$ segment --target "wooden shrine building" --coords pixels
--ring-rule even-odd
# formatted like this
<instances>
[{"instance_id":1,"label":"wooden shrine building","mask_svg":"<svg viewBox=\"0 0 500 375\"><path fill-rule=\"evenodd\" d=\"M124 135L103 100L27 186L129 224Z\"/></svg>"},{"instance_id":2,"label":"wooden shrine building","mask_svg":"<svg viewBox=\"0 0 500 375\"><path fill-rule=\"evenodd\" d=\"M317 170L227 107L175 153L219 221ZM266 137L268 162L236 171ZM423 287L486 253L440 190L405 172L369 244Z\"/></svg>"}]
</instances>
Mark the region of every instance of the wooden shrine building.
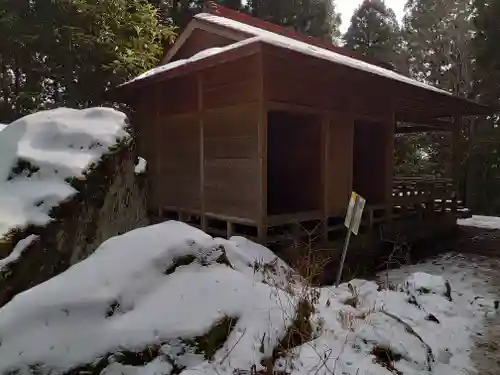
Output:
<instances>
[{"instance_id":1,"label":"wooden shrine building","mask_svg":"<svg viewBox=\"0 0 500 375\"><path fill-rule=\"evenodd\" d=\"M443 131L449 132L456 150L460 133L461 117L488 114L489 109L371 63L349 51L222 7L212 6L205 13L197 14L165 56L162 65L119 87L120 96L135 110L131 121L137 135L139 153L147 159L150 190L148 200L150 211L162 218L178 218L217 235L243 234L263 242L277 241L289 235L294 225L313 223L325 239L341 227L351 191L356 191L367 199L363 228L369 230L382 223L390 223L403 216L422 221L441 215L454 218L457 212L457 180L458 156L455 151L453 179L398 178L393 175L394 141L396 133Z\"/></svg>"}]
</instances>

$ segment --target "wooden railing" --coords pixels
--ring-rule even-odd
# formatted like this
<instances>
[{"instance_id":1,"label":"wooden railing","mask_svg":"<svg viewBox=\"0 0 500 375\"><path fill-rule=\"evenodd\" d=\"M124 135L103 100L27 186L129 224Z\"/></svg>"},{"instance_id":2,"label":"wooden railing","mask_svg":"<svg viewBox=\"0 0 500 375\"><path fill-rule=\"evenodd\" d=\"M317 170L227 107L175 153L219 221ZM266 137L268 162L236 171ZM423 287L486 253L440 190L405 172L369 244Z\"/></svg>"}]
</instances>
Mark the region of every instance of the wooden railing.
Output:
<instances>
[{"instance_id":1,"label":"wooden railing","mask_svg":"<svg viewBox=\"0 0 500 375\"><path fill-rule=\"evenodd\" d=\"M455 185L452 179L442 178L406 177L395 177L393 185L393 205L398 206L402 209L407 209L424 208L435 211L456 210L457 206L456 193Z\"/></svg>"}]
</instances>

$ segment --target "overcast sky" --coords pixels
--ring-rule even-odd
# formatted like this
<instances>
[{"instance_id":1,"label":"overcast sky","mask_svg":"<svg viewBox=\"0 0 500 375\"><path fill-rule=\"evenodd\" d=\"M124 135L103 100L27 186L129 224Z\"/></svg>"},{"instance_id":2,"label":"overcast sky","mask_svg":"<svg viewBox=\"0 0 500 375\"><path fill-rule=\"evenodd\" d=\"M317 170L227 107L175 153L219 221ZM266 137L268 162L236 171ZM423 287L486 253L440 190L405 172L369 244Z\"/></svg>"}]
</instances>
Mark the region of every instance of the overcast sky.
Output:
<instances>
[{"instance_id":1,"label":"overcast sky","mask_svg":"<svg viewBox=\"0 0 500 375\"><path fill-rule=\"evenodd\" d=\"M335 0L336 10L341 14L342 18L341 31L345 32L349 26L351 17L354 11L362 2L362 0ZM397 16L398 21L401 21L403 14L403 10L406 0L385 0L386 5L394 10Z\"/></svg>"}]
</instances>

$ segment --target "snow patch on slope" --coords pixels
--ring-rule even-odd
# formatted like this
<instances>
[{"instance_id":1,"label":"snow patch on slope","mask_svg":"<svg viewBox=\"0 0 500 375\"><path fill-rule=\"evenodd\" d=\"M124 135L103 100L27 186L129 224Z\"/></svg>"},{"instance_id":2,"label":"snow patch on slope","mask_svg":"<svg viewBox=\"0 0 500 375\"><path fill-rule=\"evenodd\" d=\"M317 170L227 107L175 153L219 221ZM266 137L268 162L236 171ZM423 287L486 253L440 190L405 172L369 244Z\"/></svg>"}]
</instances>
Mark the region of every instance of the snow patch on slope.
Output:
<instances>
[{"instance_id":1,"label":"snow patch on slope","mask_svg":"<svg viewBox=\"0 0 500 375\"><path fill-rule=\"evenodd\" d=\"M23 227L30 224L43 225L51 220L49 213L52 208L76 193L75 189L68 183L67 179L84 177L85 172L120 140L128 136L124 129L126 125L126 115L110 108L93 108L81 110L64 108L38 112L15 121L0 132L0 237L12 229Z\"/></svg>"},{"instance_id":2,"label":"snow patch on slope","mask_svg":"<svg viewBox=\"0 0 500 375\"><path fill-rule=\"evenodd\" d=\"M37 235L30 235L25 238L19 241L14 248L10 255L0 260L0 272L1 272L12 263L18 261L25 249L33 243L38 237Z\"/></svg>"},{"instance_id":3,"label":"snow patch on slope","mask_svg":"<svg viewBox=\"0 0 500 375\"><path fill-rule=\"evenodd\" d=\"M231 366L247 368L269 355L288 325L294 311L293 298L285 297L285 292L255 281L225 265L214 263L209 267L195 262L178 267L173 272L167 271L185 256L197 256L206 259L220 251L220 244L205 233L180 222L169 222L132 231L104 242L93 255L62 274L16 297L0 311L0 336L3 340L0 355L0 373L15 368L41 363L45 366L60 371L91 362L96 358L121 349L131 350L180 338L190 338L205 333L216 320L226 316L237 317L238 321L226 343L215 356L219 361L231 351ZM265 341L262 352L253 344L264 337ZM209 371L210 364L199 362L197 369ZM110 306L119 306L118 312L110 316ZM279 305L279 300L290 300L291 304Z\"/></svg>"},{"instance_id":4,"label":"snow patch on slope","mask_svg":"<svg viewBox=\"0 0 500 375\"><path fill-rule=\"evenodd\" d=\"M197 229L175 220L132 231L106 241L93 255L60 275L17 296L0 310L0 374L18 369L31 373L57 375L87 364L81 371L93 371L97 365L98 373L110 375L128 374L135 375L180 373L184 375L198 374L221 375L255 373L263 368L261 362L273 356L275 369L298 375L315 373L387 375L393 373L450 375L473 369L469 359L469 350L473 344L470 336L477 329L485 310L474 302L474 292L466 290L470 277L442 272L441 264L426 266L419 265L390 272L389 279L400 284L395 289L384 290L375 282L357 279L334 288L309 286L268 249L240 237L227 240L212 237ZM224 333L223 342L208 359L192 343L213 329L215 323L226 317L234 319L234 326ZM147 353L136 356L142 363L123 361L123 353ZM301 342L291 338L300 325L305 325ZM446 265L455 270L452 259ZM439 277L425 273L432 270ZM453 289L448 293L447 280Z\"/></svg>"}]
</instances>

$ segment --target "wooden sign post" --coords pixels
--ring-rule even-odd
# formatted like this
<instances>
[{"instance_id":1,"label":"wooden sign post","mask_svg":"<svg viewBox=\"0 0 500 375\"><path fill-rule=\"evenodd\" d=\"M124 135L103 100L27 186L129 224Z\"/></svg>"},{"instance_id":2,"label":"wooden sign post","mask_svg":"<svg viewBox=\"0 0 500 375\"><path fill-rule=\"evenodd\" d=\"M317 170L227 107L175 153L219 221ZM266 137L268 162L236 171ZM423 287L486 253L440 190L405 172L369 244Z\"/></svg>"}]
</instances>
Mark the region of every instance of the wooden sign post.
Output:
<instances>
[{"instance_id":1,"label":"wooden sign post","mask_svg":"<svg viewBox=\"0 0 500 375\"><path fill-rule=\"evenodd\" d=\"M342 254L341 261L338 272L336 286L340 284L344 264L351 236L352 233L356 235L358 234L363 212L366 202L366 200L356 193L352 191L351 197L348 208L346 218L344 224L348 229L346 237Z\"/></svg>"}]
</instances>

